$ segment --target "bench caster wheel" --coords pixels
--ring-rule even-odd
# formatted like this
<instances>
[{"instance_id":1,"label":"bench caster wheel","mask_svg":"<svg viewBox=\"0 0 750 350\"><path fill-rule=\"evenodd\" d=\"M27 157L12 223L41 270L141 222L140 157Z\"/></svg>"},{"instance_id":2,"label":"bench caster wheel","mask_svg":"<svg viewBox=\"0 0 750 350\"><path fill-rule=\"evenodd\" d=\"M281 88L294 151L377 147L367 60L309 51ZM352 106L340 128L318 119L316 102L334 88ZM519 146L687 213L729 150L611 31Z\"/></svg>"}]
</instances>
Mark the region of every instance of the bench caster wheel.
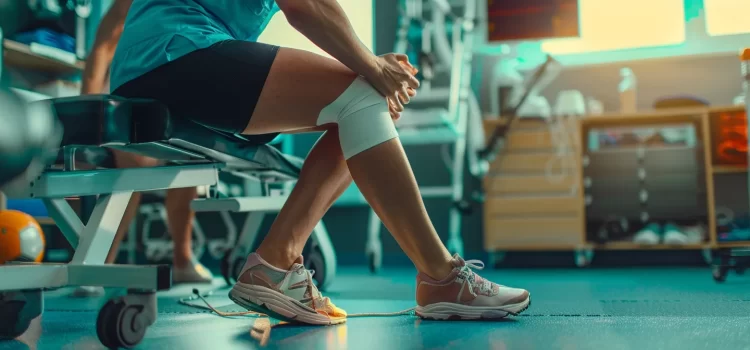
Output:
<instances>
[{"instance_id":1,"label":"bench caster wheel","mask_svg":"<svg viewBox=\"0 0 750 350\"><path fill-rule=\"evenodd\" d=\"M29 291L6 292L0 293L0 340L12 340L24 334L29 327L33 319L41 315L43 310L43 299L41 290Z\"/></svg>"},{"instance_id":2,"label":"bench caster wheel","mask_svg":"<svg viewBox=\"0 0 750 350\"><path fill-rule=\"evenodd\" d=\"M326 275L326 268L324 259L322 253L317 247L314 247L310 253L309 252L307 256L304 264L307 269L315 271L313 279L319 289L324 289L325 284L327 276Z\"/></svg>"},{"instance_id":3,"label":"bench caster wheel","mask_svg":"<svg viewBox=\"0 0 750 350\"><path fill-rule=\"evenodd\" d=\"M713 265L714 259L714 255L715 255L712 249L708 248L704 248L701 253L704 260L706 264L710 266Z\"/></svg>"},{"instance_id":4,"label":"bench caster wheel","mask_svg":"<svg viewBox=\"0 0 750 350\"><path fill-rule=\"evenodd\" d=\"M461 238L450 238L447 242L446 247L451 255L459 254L457 255L462 256L463 256L464 250L463 242L462 242Z\"/></svg>"},{"instance_id":5,"label":"bench caster wheel","mask_svg":"<svg viewBox=\"0 0 750 350\"><path fill-rule=\"evenodd\" d=\"M125 348L129 349L134 347L142 341L145 335L147 328L155 322L157 312L156 297L156 293L148 293L140 294L134 293L126 296L113 299L109 301L101 308L96 321L97 334L100 341L106 348Z\"/></svg>"},{"instance_id":6,"label":"bench caster wheel","mask_svg":"<svg viewBox=\"0 0 750 350\"><path fill-rule=\"evenodd\" d=\"M725 266L718 265L712 267L712 276L715 281L719 283L725 282L729 271L729 267Z\"/></svg>"},{"instance_id":7,"label":"bench caster wheel","mask_svg":"<svg viewBox=\"0 0 750 350\"><path fill-rule=\"evenodd\" d=\"M382 245L378 242L368 242L366 249L366 254L368 261L368 266L372 274L378 273L382 265Z\"/></svg>"},{"instance_id":8,"label":"bench caster wheel","mask_svg":"<svg viewBox=\"0 0 750 350\"><path fill-rule=\"evenodd\" d=\"M590 264L593 258L593 250L591 249L584 249L580 250L575 251L575 263L577 267L588 267Z\"/></svg>"}]
</instances>

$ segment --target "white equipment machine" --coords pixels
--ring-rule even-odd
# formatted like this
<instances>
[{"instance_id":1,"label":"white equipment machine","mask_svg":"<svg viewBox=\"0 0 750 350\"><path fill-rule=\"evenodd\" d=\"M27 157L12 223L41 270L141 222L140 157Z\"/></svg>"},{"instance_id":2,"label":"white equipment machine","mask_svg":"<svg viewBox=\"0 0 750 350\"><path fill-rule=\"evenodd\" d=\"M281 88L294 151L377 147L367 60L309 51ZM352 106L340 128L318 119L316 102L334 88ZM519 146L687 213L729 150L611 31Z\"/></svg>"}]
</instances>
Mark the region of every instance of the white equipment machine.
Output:
<instances>
[{"instance_id":1,"label":"white equipment machine","mask_svg":"<svg viewBox=\"0 0 750 350\"><path fill-rule=\"evenodd\" d=\"M11 264L0 267L0 339L14 338L24 332L32 318L42 313L42 291L69 286L94 286L126 288L129 294L109 300L101 309L96 322L99 339L108 348L133 347L142 340L148 327L155 322L157 317L156 292L171 288L171 268L167 266L103 265L132 193L186 187L217 186L220 172L230 172L267 186L272 183L293 182L300 173L302 159L285 155L269 145L258 144L242 136L223 133L171 115L165 106L156 101L102 95L47 100L35 102L52 111L65 128L59 160L41 175L23 186L11 188L4 193L10 198L35 198L43 200L52 218L75 250L72 260L66 264ZM255 213L280 210L287 197L266 195L256 198L207 198L196 200L192 207L197 210L248 212L251 219ZM336 257L324 228L321 223L312 235L317 258L310 263L326 278L317 282L327 286L335 275ZM167 165L151 168L121 169L106 168L111 156L109 149L118 149L164 160ZM89 219L85 225L65 199L82 196L99 196ZM242 257L251 248L240 245L232 251L233 257Z\"/></svg>"},{"instance_id":2,"label":"white equipment machine","mask_svg":"<svg viewBox=\"0 0 750 350\"><path fill-rule=\"evenodd\" d=\"M423 76L422 83L417 95L410 103L397 124L401 142L406 147L416 145L442 145L453 149L449 160L450 182L443 186L419 187L423 198L448 198L453 201L449 214L449 227L446 245L451 253L463 254L464 247L461 232L462 216L468 214L470 207L464 196L464 166L468 160L470 173L474 176L480 176L486 172L487 163L479 160L477 155L484 146L484 135L481 113L477 98L471 89L471 67L473 55L474 29L476 21L478 0L470 0L450 3L446 0L405 0L395 51L406 54L410 44L409 31L415 26L421 28L421 48L417 49L420 58L417 64ZM370 214L366 251L371 271L377 272L382 264L381 221L372 210ZM431 80L434 76L442 73L449 74L449 86L436 88ZM462 15L455 15L456 8L463 8ZM447 19L453 20L450 29L446 23Z\"/></svg>"}]
</instances>

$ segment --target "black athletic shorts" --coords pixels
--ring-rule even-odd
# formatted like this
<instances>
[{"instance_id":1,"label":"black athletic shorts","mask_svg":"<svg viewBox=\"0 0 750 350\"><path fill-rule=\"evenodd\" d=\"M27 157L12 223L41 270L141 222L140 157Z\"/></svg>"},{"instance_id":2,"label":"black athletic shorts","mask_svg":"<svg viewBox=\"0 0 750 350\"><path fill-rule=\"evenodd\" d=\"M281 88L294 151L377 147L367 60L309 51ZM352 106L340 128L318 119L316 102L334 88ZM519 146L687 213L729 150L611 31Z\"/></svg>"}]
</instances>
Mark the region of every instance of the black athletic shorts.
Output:
<instances>
[{"instance_id":1,"label":"black athletic shorts","mask_svg":"<svg viewBox=\"0 0 750 350\"><path fill-rule=\"evenodd\" d=\"M172 116L191 120L206 126L230 133L240 133L246 128L255 108L279 47L260 43L235 40L229 40L214 44L208 48L197 50L159 67L117 88L112 94L118 96L129 98L146 98L158 100L168 107ZM279 133L248 137L253 141L262 144L272 141Z\"/></svg>"}]
</instances>

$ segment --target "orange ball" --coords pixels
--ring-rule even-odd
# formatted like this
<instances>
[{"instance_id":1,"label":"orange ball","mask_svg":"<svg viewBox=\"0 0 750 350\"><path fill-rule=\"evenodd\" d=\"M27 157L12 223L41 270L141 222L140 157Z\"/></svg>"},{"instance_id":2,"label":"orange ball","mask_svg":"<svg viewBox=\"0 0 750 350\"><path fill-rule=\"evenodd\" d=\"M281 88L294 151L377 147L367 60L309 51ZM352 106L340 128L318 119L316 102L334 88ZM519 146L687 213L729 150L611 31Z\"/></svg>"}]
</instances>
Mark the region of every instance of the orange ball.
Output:
<instances>
[{"instance_id":1,"label":"orange ball","mask_svg":"<svg viewBox=\"0 0 750 350\"><path fill-rule=\"evenodd\" d=\"M22 212L13 210L8 210L4 211L0 211L0 265L11 261L34 262L41 262L44 255L46 241L42 230L39 224L32 216Z\"/></svg>"}]
</instances>

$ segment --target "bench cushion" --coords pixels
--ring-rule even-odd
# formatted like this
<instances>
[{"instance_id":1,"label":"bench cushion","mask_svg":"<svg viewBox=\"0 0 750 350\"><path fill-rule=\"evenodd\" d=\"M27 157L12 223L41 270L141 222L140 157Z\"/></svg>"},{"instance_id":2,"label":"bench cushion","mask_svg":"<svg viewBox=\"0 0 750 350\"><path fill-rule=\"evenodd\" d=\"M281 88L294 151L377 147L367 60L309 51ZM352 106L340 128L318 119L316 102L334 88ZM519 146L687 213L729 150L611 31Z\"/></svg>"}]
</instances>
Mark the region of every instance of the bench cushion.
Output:
<instances>
[{"instance_id":1,"label":"bench cushion","mask_svg":"<svg viewBox=\"0 0 750 350\"><path fill-rule=\"evenodd\" d=\"M171 115L164 105L154 100L130 99L108 95L92 95L86 96L53 99L40 102L50 104L65 129L62 146L101 146L129 151L159 159L178 162L201 161L213 161L223 163L234 170L261 171L273 171L296 177L299 173L303 160L299 158L283 154L273 147L265 144L271 140L270 136L247 137L229 134L206 127L186 119Z\"/></svg>"}]
</instances>

